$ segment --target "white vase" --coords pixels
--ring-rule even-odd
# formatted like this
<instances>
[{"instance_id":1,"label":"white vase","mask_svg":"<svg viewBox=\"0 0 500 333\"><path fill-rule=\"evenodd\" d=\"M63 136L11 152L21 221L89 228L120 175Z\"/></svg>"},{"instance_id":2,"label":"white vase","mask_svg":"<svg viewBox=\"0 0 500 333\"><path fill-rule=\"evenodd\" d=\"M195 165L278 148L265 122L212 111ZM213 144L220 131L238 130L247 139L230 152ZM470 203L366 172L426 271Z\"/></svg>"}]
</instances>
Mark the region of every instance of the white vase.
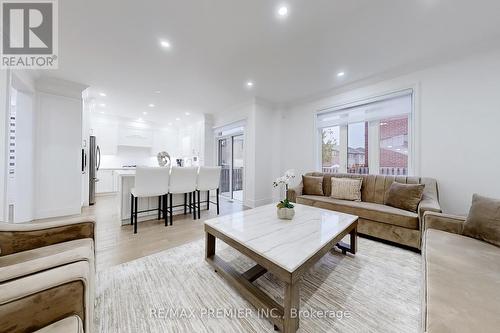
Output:
<instances>
[{"instance_id":1,"label":"white vase","mask_svg":"<svg viewBox=\"0 0 500 333\"><path fill-rule=\"evenodd\" d=\"M292 220L295 214L294 208L277 208L277 215L279 219Z\"/></svg>"}]
</instances>

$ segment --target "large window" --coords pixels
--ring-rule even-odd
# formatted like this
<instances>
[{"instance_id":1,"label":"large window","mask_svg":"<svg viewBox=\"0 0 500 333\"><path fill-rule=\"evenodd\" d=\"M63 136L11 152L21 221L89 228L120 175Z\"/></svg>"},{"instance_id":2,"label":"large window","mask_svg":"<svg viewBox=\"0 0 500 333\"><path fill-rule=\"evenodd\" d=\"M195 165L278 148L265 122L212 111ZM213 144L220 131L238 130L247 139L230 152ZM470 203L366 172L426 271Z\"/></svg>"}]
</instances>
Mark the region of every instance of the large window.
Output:
<instances>
[{"instance_id":1,"label":"large window","mask_svg":"<svg viewBox=\"0 0 500 333\"><path fill-rule=\"evenodd\" d=\"M320 136L320 152L321 164L323 172L332 173L343 172L364 174L409 175L411 167L411 139L412 91L408 90L374 99L321 112L317 116L318 135Z\"/></svg>"}]
</instances>

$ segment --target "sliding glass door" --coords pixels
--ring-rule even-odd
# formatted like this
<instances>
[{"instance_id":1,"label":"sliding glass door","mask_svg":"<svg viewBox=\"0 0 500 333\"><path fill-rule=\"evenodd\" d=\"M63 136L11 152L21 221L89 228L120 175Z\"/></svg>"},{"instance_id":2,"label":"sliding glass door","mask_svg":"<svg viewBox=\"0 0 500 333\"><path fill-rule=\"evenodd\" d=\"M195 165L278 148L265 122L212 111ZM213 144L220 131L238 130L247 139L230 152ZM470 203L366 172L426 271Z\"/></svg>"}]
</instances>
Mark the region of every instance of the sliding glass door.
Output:
<instances>
[{"instance_id":1,"label":"sliding glass door","mask_svg":"<svg viewBox=\"0 0 500 333\"><path fill-rule=\"evenodd\" d=\"M220 138L218 138L218 165L222 167L221 182L220 191L221 195L234 200L243 201L243 181L244 159L244 137L242 133L237 135L232 135Z\"/></svg>"}]
</instances>

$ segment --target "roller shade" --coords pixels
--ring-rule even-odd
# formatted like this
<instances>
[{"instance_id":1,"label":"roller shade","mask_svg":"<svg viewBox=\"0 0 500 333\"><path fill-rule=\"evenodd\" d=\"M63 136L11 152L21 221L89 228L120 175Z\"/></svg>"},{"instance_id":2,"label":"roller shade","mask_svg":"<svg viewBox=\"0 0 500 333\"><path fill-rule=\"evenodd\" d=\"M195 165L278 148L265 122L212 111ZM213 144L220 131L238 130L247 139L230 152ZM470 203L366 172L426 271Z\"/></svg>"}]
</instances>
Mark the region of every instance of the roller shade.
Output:
<instances>
[{"instance_id":1,"label":"roller shade","mask_svg":"<svg viewBox=\"0 0 500 333\"><path fill-rule=\"evenodd\" d=\"M317 114L317 120L316 124L318 128L322 128L350 124L348 123L366 122L391 118L411 114L413 102L412 103L413 90L406 90L400 92L380 97L376 99L367 100L354 104L350 104L322 111Z\"/></svg>"}]
</instances>

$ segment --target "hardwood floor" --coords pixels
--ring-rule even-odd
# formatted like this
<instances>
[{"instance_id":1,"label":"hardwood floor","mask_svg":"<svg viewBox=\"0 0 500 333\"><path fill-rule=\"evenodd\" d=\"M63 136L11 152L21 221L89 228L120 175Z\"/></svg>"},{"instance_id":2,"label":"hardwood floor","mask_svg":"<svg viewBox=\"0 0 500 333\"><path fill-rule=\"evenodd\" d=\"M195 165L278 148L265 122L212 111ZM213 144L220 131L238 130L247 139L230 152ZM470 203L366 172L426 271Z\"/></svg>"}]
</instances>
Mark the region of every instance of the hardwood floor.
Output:
<instances>
[{"instance_id":1,"label":"hardwood floor","mask_svg":"<svg viewBox=\"0 0 500 333\"><path fill-rule=\"evenodd\" d=\"M97 271L126 262L200 239L204 237L203 221L209 218L217 216L215 205L211 205L209 211L202 209L200 220L193 220L191 215L174 215L173 226L164 227L164 220L155 220L139 222L137 234L133 234L133 230L131 225L122 226L118 215L119 195L97 196L96 205L83 209L82 216L95 216L96 222L96 253ZM231 202L221 197L220 204L220 216L243 210L243 205L238 202Z\"/></svg>"}]
</instances>

